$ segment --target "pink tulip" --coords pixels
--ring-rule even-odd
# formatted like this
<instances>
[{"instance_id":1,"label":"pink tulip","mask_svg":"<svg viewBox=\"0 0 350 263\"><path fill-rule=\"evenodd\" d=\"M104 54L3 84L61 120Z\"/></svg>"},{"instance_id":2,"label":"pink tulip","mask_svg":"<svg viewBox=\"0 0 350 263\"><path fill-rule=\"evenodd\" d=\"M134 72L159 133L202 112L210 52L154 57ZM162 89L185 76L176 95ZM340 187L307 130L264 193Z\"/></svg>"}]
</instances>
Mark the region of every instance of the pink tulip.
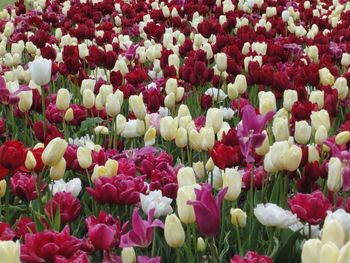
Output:
<instances>
[{"instance_id":1,"label":"pink tulip","mask_svg":"<svg viewBox=\"0 0 350 263\"><path fill-rule=\"evenodd\" d=\"M135 208L133 212L132 219L132 223L133 229L126 234L121 237L120 247L124 248L125 247L132 247L136 246L141 247L148 247L151 243L153 239L154 233L154 227L164 228L164 223L157 219L152 222L153 214L154 216L155 209L151 209L148 214L148 220L143 220L139 214L139 208Z\"/></svg>"},{"instance_id":2,"label":"pink tulip","mask_svg":"<svg viewBox=\"0 0 350 263\"><path fill-rule=\"evenodd\" d=\"M196 199L195 201L188 201L188 204L193 205L197 224L199 230L204 236L209 237L213 237L219 232L220 226L220 210L221 204L226 193L228 189L227 186L220 191L215 200L211 192L212 188L210 184L203 184L201 190L195 189Z\"/></svg>"},{"instance_id":3,"label":"pink tulip","mask_svg":"<svg viewBox=\"0 0 350 263\"><path fill-rule=\"evenodd\" d=\"M138 256L137 259L138 263L160 263L161 261L161 257L150 258L146 256Z\"/></svg>"}]
</instances>

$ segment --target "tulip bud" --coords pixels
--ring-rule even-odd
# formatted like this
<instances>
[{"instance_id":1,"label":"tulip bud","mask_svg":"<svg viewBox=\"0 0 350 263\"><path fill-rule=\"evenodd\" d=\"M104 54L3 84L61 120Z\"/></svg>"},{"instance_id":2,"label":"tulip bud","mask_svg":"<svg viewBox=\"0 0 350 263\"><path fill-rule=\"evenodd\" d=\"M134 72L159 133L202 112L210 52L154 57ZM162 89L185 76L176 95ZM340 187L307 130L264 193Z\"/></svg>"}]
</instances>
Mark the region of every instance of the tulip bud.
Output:
<instances>
[{"instance_id":1,"label":"tulip bud","mask_svg":"<svg viewBox=\"0 0 350 263\"><path fill-rule=\"evenodd\" d=\"M339 133L336 135L335 141L337 145L343 145L348 143L350 139L350 132L348 131L344 131Z\"/></svg>"},{"instance_id":2,"label":"tulip bud","mask_svg":"<svg viewBox=\"0 0 350 263\"><path fill-rule=\"evenodd\" d=\"M100 134L104 135L108 135L109 132L107 127L103 126L96 126L94 129L95 134L98 134L96 135Z\"/></svg>"},{"instance_id":3,"label":"tulip bud","mask_svg":"<svg viewBox=\"0 0 350 263\"><path fill-rule=\"evenodd\" d=\"M222 72L226 71L227 67L227 57L225 53L218 53L217 55L216 53L215 60L217 67L217 69L221 72Z\"/></svg>"},{"instance_id":4,"label":"tulip bud","mask_svg":"<svg viewBox=\"0 0 350 263\"><path fill-rule=\"evenodd\" d=\"M188 142L187 133L186 129L182 127L179 127L176 132L175 143L177 147L182 148L186 147Z\"/></svg>"},{"instance_id":5,"label":"tulip bud","mask_svg":"<svg viewBox=\"0 0 350 263\"><path fill-rule=\"evenodd\" d=\"M191 224L195 222L195 216L193 206L186 203L189 201L193 201L197 198L196 197L193 186L183 186L178 188L177 196L176 201L177 206L177 210L180 220L185 224Z\"/></svg>"},{"instance_id":6,"label":"tulip bud","mask_svg":"<svg viewBox=\"0 0 350 263\"><path fill-rule=\"evenodd\" d=\"M226 193L224 198L227 200L231 201L235 201L238 197L241 191L242 183L242 177L235 168L226 168L225 171L222 176L223 178L223 188L227 187L228 189Z\"/></svg>"},{"instance_id":7,"label":"tulip bud","mask_svg":"<svg viewBox=\"0 0 350 263\"><path fill-rule=\"evenodd\" d=\"M341 171L342 169L342 165L341 161L337 158L335 157L331 157L328 164L328 171L327 186L330 191L335 192L336 192L341 188L342 184L342 175Z\"/></svg>"},{"instance_id":8,"label":"tulip bud","mask_svg":"<svg viewBox=\"0 0 350 263\"><path fill-rule=\"evenodd\" d=\"M186 104L182 104L179 106L178 113L178 118L180 118L180 123L182 118L183 117L190 117L190 121L191 119L192 121L191 114L187 105Z\"/></svg>"},{"instance_id":9,"label":"tulip bud","mask_svg":"<svg viewBox=\"0 0 350 263\"><path fill-rule=\"evenodd\" d=\"M190 147L194 150L199 152L203 151L202 150L201 144L202 140L200 133L198 133L195 129L191 129L191 131L189 133L189 137Z\"/></svg>"},{"instance_id":10,"label":"tulip bud","mask_svg":"<svg viewBox=\"0 0 350 263\"><path fill-rule=\"evenodd\" d=\"M215 136L214 131L212 127L205 127L200 129L201 145L201 149L205 151L211 150L213 148L215 141Z\"/></svg>"},{"instance_id":11,"label":"tulip bud","mask_svg":"<svg viewBox=\"0 0 350 263\"><path fill-rule=\"evenodd\" d=\"M341 61L341 65L345 67L348 67L350 64L350 54L347 53L343 53L342 56Z\"/></svg>"},{"instance_id":12,"label":"tulip bud","mask_svg":"<svg viewBox=\"0 0 350 263\"><path fill-rule=\"evenodd\" d=\"M214 169L215 165L211 157L210 157L207 162L205 166L205 168L208 172L212 172Z\"/></svg>"},{"instance_id":13,"label":"tulip bud","mask_svg":"<svg viewBox=\"0 0 350 263\"><path fill-rule=\"evenodd\" d=\"M5 179L1 180L0 181L0 198L4 197L6 193L6 191L7 183Z\"/></svg>"},{"instance_id":14,"label":"tulip bud","mask_svg":"<svg viewBox=\"0 0 350 263\"><path fill-rule=\"evenodd\" d=\"M350 262L350 241L346 243L341 249L339 253L339 257L338 258L337 263L346 263Z\"/></svg>"},{"instance_id":15,"label":"tulip bud","mask_svg":"<svg viewBox=\"0 0 350 263\"><path fill-rule=\"evenodd\" d=\"M59 110L64 111L68 109L70 102L71 96L68 90L64 88L62 88L58 90L56 100L56 106Z\"/></svg>"},{"instance_id":16,"label":"tulip bud","mask_svg":"<svg viewBox=\"0 0 350 263\"><path fill-rule=\"evenodd\" d=\"M26 156L25 165L26 169L31 170L35 168L37 163L35 158L32 152L30 151L28 151Z\"/></svg>"},{"instance_id":17,"label":"tulip bud","mask_svg":"<svg viewBox=\"0 0 350 263\"><path fill-rule=\"evenodd\" d=\"M289 124L288 119L281 117L276 117L273 122L272 130L276 141L279 141L288 140L289 136Z\"/></svg>"},{"instance_id":18,"label":"tulip bud","mask_svg":"<svg viewBox=\"0 0 350 263\"><path fill-rule=\"evenodd\" d=\"M183 98L185 91L184 87L178 87L177 89L176 96L175 98L176 102L180 102Z\"/></svg>"},{"instance_id":19,"label":"tulip bud","mask_svg":"<svg viewBox=\"0 0 350 263\"><path fill-rule=\"evenodd\" d=\"M104 104L102 100L102 96L100 92L99 95L98 93L95 99L95 105L96 109L100 111L101 110L104 108Z\"/></svg>"},{"instance_id":20,"label":"tulip bud","mask_svg":"<svg viewBox=\"0 0 350 263\"><path fill-rule=\"evenodd\" d=\"M337 90L338 92L338 99L341 100L345 99L347 97L349 88L348 87L346 78L342 77L338 77L340 78L337 78L332 88Z\"/></svg>"},{"instance_id":21,"label":"tulip bud","mask_svg":"<svg viewBox=\"0 0 350 263\"><path fill-rule=\"evenodd\" d=\"M327 132L330 128L330 120L329 116L328 111L324 110L319 110L321 111L314 111L312 112L310 117L311 119L311 124L313 129L316 130L322 125L327 129Z\"/></svg>"},{"instance_id":22,"label":"tulip bud","mask_svg":"<svg viewBox=\"0 0 350 263\"><path fill-rule=\"evenodd\" d=\"M74 118L74 113L72 108L68 108L66 112L65 111L64 120L67 122L69 122L73 120Z\"/></svg>"},{"instance_id":23,"label":"tulip bud","mask_svg":"<svg viewBox=\"0 0 350 263\"><path fill-rule=\"evenodd\" d=\"M49 175L52 180L58 180L62 179L65 173L66 169L66 160L63 158L61 158L59 162L55 165L50 168L50 171Z\"/></svg>"},{"instance_id":24,"label":"tulip bud","mask_svg":"<svg viewBox=\"0 0 350 263\"><path fill-rule=\"evenodd\" d=\"M302 256L301 254L302 263L318 263L319 261L321 248L322 246L322 242L318 239L308 239L304 244L302 250Z\"/></svg>"},{"instance_id":25,"label":"tulip bud","mask_svg":"<svg viewBox=\"0 0 350 263\"><path fill-rule=\"evenodd\" d=\"M145 146L150 146L154 144L155 143L156 133L156 129L154 127L150 127L147 131L144 136L144 140Z\"/></svg>"},{"instance_id":26,"label":"tulip bud","mask_svg":"<svg viewBox=\"0 0 350 263\"><path fill-rule=\"evenodd\" d=\"M213 127L214 133L217 133L220 129L222 125L223 121L223 114L221 110L217 108L211 108L207 110L206 121L205 126Z\"/></svg>"},{"instance_id":27,"label":"tulip bud","mask_svg":"<svg viewBox=\"0 0 350 263\"><path fill-rule=\"evenodd\" d=\"M166 116L160 120L160 133L163 139L167 141L171 141L175 139L178 126L178 122L177 119L174 119L170 116Z\"/></svg>"},{"instance_id":28,"label":"tulip bud","mask_svg":"<svg viewBox=\"0 0 350 263\"><path fill-rule=\"evenodd\" d=\"M122 263L136 263L136 256L135 251L133 247L126 247L128 248L123 248L121 253Z\"/></svg>"},{"instance_id":29,"label":"tulip bud","mask_svg":"<svg viewBox=\"0 0 350 263\"><path fill-rule=\"evenodd\" d=\"M205 173L204 164L202 161L197 161L199 162L194 162L192 166L193 166L193 169L197 178L203 178L205 177Z\"/></svg>"},{"instance_id":30,"label":"tulip bud","mask_svg":"<svg viewBox=\"0 0 350 263\"><path fill-rule=\"evenodd\" d=\"M165 107L170 108L168 109L173 109L175 106L175 94L172 92L166 96L164 100L164 103Z\"/></svg>"},{"instance_id":31,"label":"tulip bud","mask_svg":"<svg viewBox=\"0 0 350 263\"><path fill-rule=\"evenodd\" d=\"M309 98L309 100L310 102L315 103L318 105L318 109L322 109L324 105L324 91L317 90L315 91L311 91Z\"/></svg>"},{"instance_id":32,"label":"tulip bud","mask_svg":"<svg viewBox=\"0 0 350 263\"><path fill-rule=\"evenodd\" d=\"M237 209L231 208L230 212L231 216L231 222L234 226L239 227L245 227L246 225L247 218L247 214L243 211L241 209Z\"/></svg>"},{"instance_id":33,"label":"tulip bud","mask_svg":"<svg viewBox=\"0 0 350 263\"><path fill-rule=\"evenodd\" d=\"M68 145L66 141L58 137L57 137L52 140L49 143L45 148L43 152L41 157L44 164L51 167L56 165L60 162L64 155Z\"/></svg>"},{"instance_id":34,"label":"tulip bud","mask_svg":"<svg viewBox=\"0 0 350 263\"><path fill-rule=\"evenodd\" d=\"M20 257L20 243L18 239L16 242L12 241L0 241L0 248L1 262L4 263L19 263L21 262Z\"/></svg>"},{"instance_id":35,"label":"tulip bud","mask_svg":"<svg viewBox=\"0 0 350 263\"><path fill-rule=\"evenodd\" d=\"M311 136L311 126L305 121L298 121L296 122L295 123L295 129L294 136L297 143L302 144L306 144L309 140Z\"/></svg>"},{"instance_id":36,"label":"tulip bud","mask_svg":"<svg viewBox=\"0 0 350 263\"><path fill-rule=\"evenodd\" d=\"M18 94L19 100L18 106L20 111L23 112L27 112L31 108L33 101L33 94L32 90L28 90L30 91L23 91Z\"/></svg>"},{"instance_id":37,"label":"tulip bud","mask_svg":"<svg viewBox=\"0 0 350 263\"><path fill-rule=\"evenodd\" d=\"M315 137L315 142L318 144L322 144L328 137L328 133L326 128L322 125L316 130Z\"/></svg>"},{"instance_id":38,"label":"tulip bud","mask_svg":"<svg viewBox=\"0 0 350 263\"><path fill-rule=\"evenodd\" d=\"M173 248L177 248L181 247L184 243L185 239L185 233L182 225L179 219L175 214L170 214L172 215L167 215L166 220L165 218L164 233L165 239L168 245Z\"/></svg>"},{"instance_id":39,"label":"tulip bud","mask_svg":"<svg viewBox=\"0 0 350 263\"><path fill-rule=\"evenodd\" d=\"M276 99L274 94L270 91L268 92L260 91L258 95L259 99L259 110L261 114L265 114L271 111L276 111Z\"/></svg>"},{"instance_id":40,"label":"tulip bud","mask_svg":"<svg viewBox=\"0 0 350 263\"><path fill-rule=\"evenodd\" d=\"M166 83L165 90L167 95L171 94L169 93L174 93L175 95L178 86L177 84L177 80L173 78L169 78Z\"/></svg>"},{"instance_id":41,"label":"tulip bud","mask_svg":"<svg viewBox=\"0 0 350 263\"><path fill-rule=\"evenodd\" d=\"M116 126L117 134L120 135L123 131L125 127L126 123L127 122L125 117L123 116L125 115L119 114L118 115L116 118Z\"/></svg>"},{"instance_id":42,"label":"tulip bud","mask_svg":"<svg viewBox=\"0 0 350 263\"><path fill-rule=\"evenodd\" d=\"M86 146L82 147L79 147L77 151L77 159L80 167L84 169L86 169L90 167L92 163L92 159L91 152L90 148L89 148Z\"/></svg>"},{"instance_id":43,"label":"tulip bud","mask_svg":"<svg viewBox=\"0 0 350 263\"><path fill-rule=\"evenodd\" d=\"M83 96L83 104L86 109L90 109L93 108L93 107L95 103L95 96L93 92L94 91L92 91L88 89L86 89L85 91L84 89Z\"/></svg>"},{"instance_id":44,"label":"tulip bud","mask_svg":"<svg viewBox=\"0 0 350 263\"><path fill-rule=\"evenodd\" d=\"M323 68L319 70L320 82L320 84L325 86L328 85L332 86L335 80L334 76L331 74L328 68Z\"/></svg>"},{"instance_id":45,"label":"tulip bud","mask_svg":"<svg viewBox=\"0 0 350 263\"><path fill-rule=\"evenodd\" d=\"M115 94L111 94L107 96L106 101L106 112L109 116L114 117L116 117L119 113L121 109L121 106L119 102L118 96Z\"/></svg>"},{"instance_id":46,"label":"tulip bud","mask_svg":"<svg viewBox=\"0 0 350 263\"><path fill-rule=\"evenodd\" d=\"M290 112L295 101L296 102L298 99L298 95L296 90L286 90L284 91L283 102L283 107L289 112Z\"/></svg>"},{"instance_id":47,"label":"tulip bud","mask_svg":"<svg viewBox=\"0 0 350 263\"><path fill-rule=\"evenodd\" d=\"M338 258L339 252L339 250L337 246L332 242L326 242L321 248L320 252L319 263L329 263L333 262L336 263Z\"/></svg>"},{"instance_id":48,"label":"tulip bud","mask_svg":"<svg viewBox=\"0 0 350 263\"><path fill-rule=\"evenodd\" d=\"M178 184L179 187L187 185L192 185L196 184L196 180L194 171L192 167L184 167L180 168L177 174L177 178Z\"/></svg>"},{"instance_id":49,"label":"tulip bud","mask_svg":"<svg viewBox=\"0 0 350 263\"><path fill-rule=\"evenodd\" d=\"M106 171L105 175L109 177L111 177L117 175L118 170L119 166L119 165L118 161L112 159L108 159L105 164Z\"/></svg>"},{"instance_id":50,"label":"tulip bud","mask_svg":"<svg viewBox=\"0 0 350 263\"><path fill-rule=\"evenodd\" d=\"M262 145L257 148L256 149L256 153L261 156L263 156L268 153L270 147L269 142L269 138L267 133L265 129L264 131L261 132L266 135L265 136L263 143L262 144Z\"/></svg>"},{"instance_id":51,"label":"tulip bud","mask_svg":"<svg viewBox=\"0 0 350 263\"><path fill-rule=\"evenodd\" d=\"M206 244L202 237L199 237L197 240L197 250L200 252L204 252L206 248Z\"/></svg>"},{"instance_id":52,"label":"tulip bud","mask_svg":"<svg viewBox=\"0 0 350 263\"><path fill-rule=\"evenodd\" d=\"M227 86L227 89L228 95L231 101L232 100L233 100L237 98L238 96L238 89L236 85L231 83L230 82Z\"/></svg>"},{"instance_id":53,"label":"tulip bud","mask_svg":"<svg viewBox=\"0 0 350 263\"><path fill-rule=\"evenodd\" d=\"M238 75L237 75L235 79L234 84L237 88L238 90L238 94L243 94L247 89L247 81L245 75L240 74Z\"/></svg>"},{"instance_id":54,"label":"tulip bud","mask_svg":"<svg viewBox=\"0 0 350 263\"><path fill-rule=\"evenodd\" d=\"M81 94L84 95L84 91L86 90L90 90L92 92L94 91L96 83L96 80L90 79L84 79L81 84L80 91Z\"/></svg>"},{"instance_id":55,"label":"tulip bud","mask_svg":"<svg viewBox=\"0 0 350 263\"><path fill-rule=\"evenodd\" d=\"M308 162L311 163L315 161L319 161L320 158L319 153L319 152L315 146L316 145L309 145L308 148Z\"/></svg>"}]
</instances>

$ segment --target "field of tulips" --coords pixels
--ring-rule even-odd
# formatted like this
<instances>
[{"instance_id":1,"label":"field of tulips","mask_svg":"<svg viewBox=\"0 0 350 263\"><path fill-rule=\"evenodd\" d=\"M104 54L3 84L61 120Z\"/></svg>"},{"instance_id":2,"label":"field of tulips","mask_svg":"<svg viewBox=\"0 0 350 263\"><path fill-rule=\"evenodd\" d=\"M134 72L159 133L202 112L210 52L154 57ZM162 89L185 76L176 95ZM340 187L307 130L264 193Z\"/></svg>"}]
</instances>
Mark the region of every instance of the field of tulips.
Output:
<instances>
[{"instance_id":1,"label":"field of tulips","mask_svg":"<svg viewBox=\"0 0 350 263\"><path fill-rule=\"evenodd\" d=\"M222 263L350 263L350 2L342 0L128 0L18 0L0 12L0 263L120 263L171 263Z\"/></svg>"}]
</instances>

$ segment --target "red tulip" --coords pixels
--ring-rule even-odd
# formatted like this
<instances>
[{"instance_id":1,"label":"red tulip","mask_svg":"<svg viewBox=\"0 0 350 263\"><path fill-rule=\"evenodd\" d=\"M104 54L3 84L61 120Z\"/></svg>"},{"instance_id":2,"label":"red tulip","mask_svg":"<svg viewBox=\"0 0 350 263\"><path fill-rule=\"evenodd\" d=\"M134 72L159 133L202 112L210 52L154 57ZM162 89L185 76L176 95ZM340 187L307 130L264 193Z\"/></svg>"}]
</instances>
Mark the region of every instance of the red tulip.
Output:
<instances>
[{"instance_id":1,"label":"red tulip","mask_svg":"<svg viewBox=\"0 0 350 263\"><path fill-rule=\"evenodd\" d=\"M11 228L9 224L2 222L0 222L0 241L7 240L11 240L15 237L15 233Z\"/></svg>"},{"instance_id":2,"label":"red tulip","mask_svg":"<svg viewBox=\"0 0 350 263\"><path fill-rule=\"evenodd\" d=\"M37 198L36 185L36 177L28 173L17 170L11 178L10 181L11 190L15 196L17 196L23 200L31 201Z\"/></svg>"},{"instance_id":3,"label":"red tulip","mask_svg":"<svg viewBox=\"0 0 350 263\"><path fill-rule=\"evenodd\" d=\"M6 142L0 146L0 165L7 169L13 170L23 165L26 157L26 151L24 145L19 141L9 141L7 142Z\"/></svg>"}]
</instances>

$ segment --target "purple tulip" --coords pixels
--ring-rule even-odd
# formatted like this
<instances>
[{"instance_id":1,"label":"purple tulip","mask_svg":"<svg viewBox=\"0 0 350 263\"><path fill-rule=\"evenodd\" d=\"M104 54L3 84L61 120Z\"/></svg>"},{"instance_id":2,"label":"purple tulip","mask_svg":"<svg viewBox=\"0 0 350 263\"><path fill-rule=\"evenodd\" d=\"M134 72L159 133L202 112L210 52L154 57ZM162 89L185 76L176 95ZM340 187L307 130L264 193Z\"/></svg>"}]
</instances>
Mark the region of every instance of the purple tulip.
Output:
<instances>
[{"instance_id":1,"label":"purple tulip","mask_svg":"<svg viewBox=\"0 0 350 263\"><path fill-rule=\"evenodd\" d=\"M154 227L164 228L163 222L157 219L152 222L152 220L155 210L154 208L149 211L147 220L143 220L139 214L139 208L135 208L133 212L132 219L132 225L133 229L126 234L124 234L121 238L120 248L137 246L140 247L148 247L151 243L153 239L154 233Z\"/></svg>"},{"instance_id":2,"label":"purple tulip","mask_svg":"<svg viewBox=\"0 0 350 263\"><path fill-rule=\"evenodd\" d=\"M160 263L161 261L161 257L150 258L146 256L138 256L137 258L137 262L140 263Z\"/></svg>"},{"instance_id":3,"label":"purple tulip","mask_svg":"<svg viewBox=\"0 0 350 263\"><path fill-rule=\"evenodd\" d=\"M274 113L271 111L264 115L257 115L254 108L249 104L244 106L242 110L242 124L237 126L237 134L239 138L240 149L247 162L250 163L254 162L253 151L257 147L261 146L265 138L265 134L261 133L264 129L267 122L273 117Z\"/></svg>"},{"instance_id":4,"label":"purple tulip","mask_svg":"<svg viewBox=\"0 0 350 263\"><path fill-rule=\"evenodd\" d=\"M220 191L215 200L211 192L212 188L210 184L203 184L201 190L195 189L196 199L195 201L188 201L188 204L193 205L197 224L199 230L204 236L209 237L213 237L219 232L220 226L220 210L221 204L226 193L228 189L227 186Z\"/></svg>"}]
</instances>

